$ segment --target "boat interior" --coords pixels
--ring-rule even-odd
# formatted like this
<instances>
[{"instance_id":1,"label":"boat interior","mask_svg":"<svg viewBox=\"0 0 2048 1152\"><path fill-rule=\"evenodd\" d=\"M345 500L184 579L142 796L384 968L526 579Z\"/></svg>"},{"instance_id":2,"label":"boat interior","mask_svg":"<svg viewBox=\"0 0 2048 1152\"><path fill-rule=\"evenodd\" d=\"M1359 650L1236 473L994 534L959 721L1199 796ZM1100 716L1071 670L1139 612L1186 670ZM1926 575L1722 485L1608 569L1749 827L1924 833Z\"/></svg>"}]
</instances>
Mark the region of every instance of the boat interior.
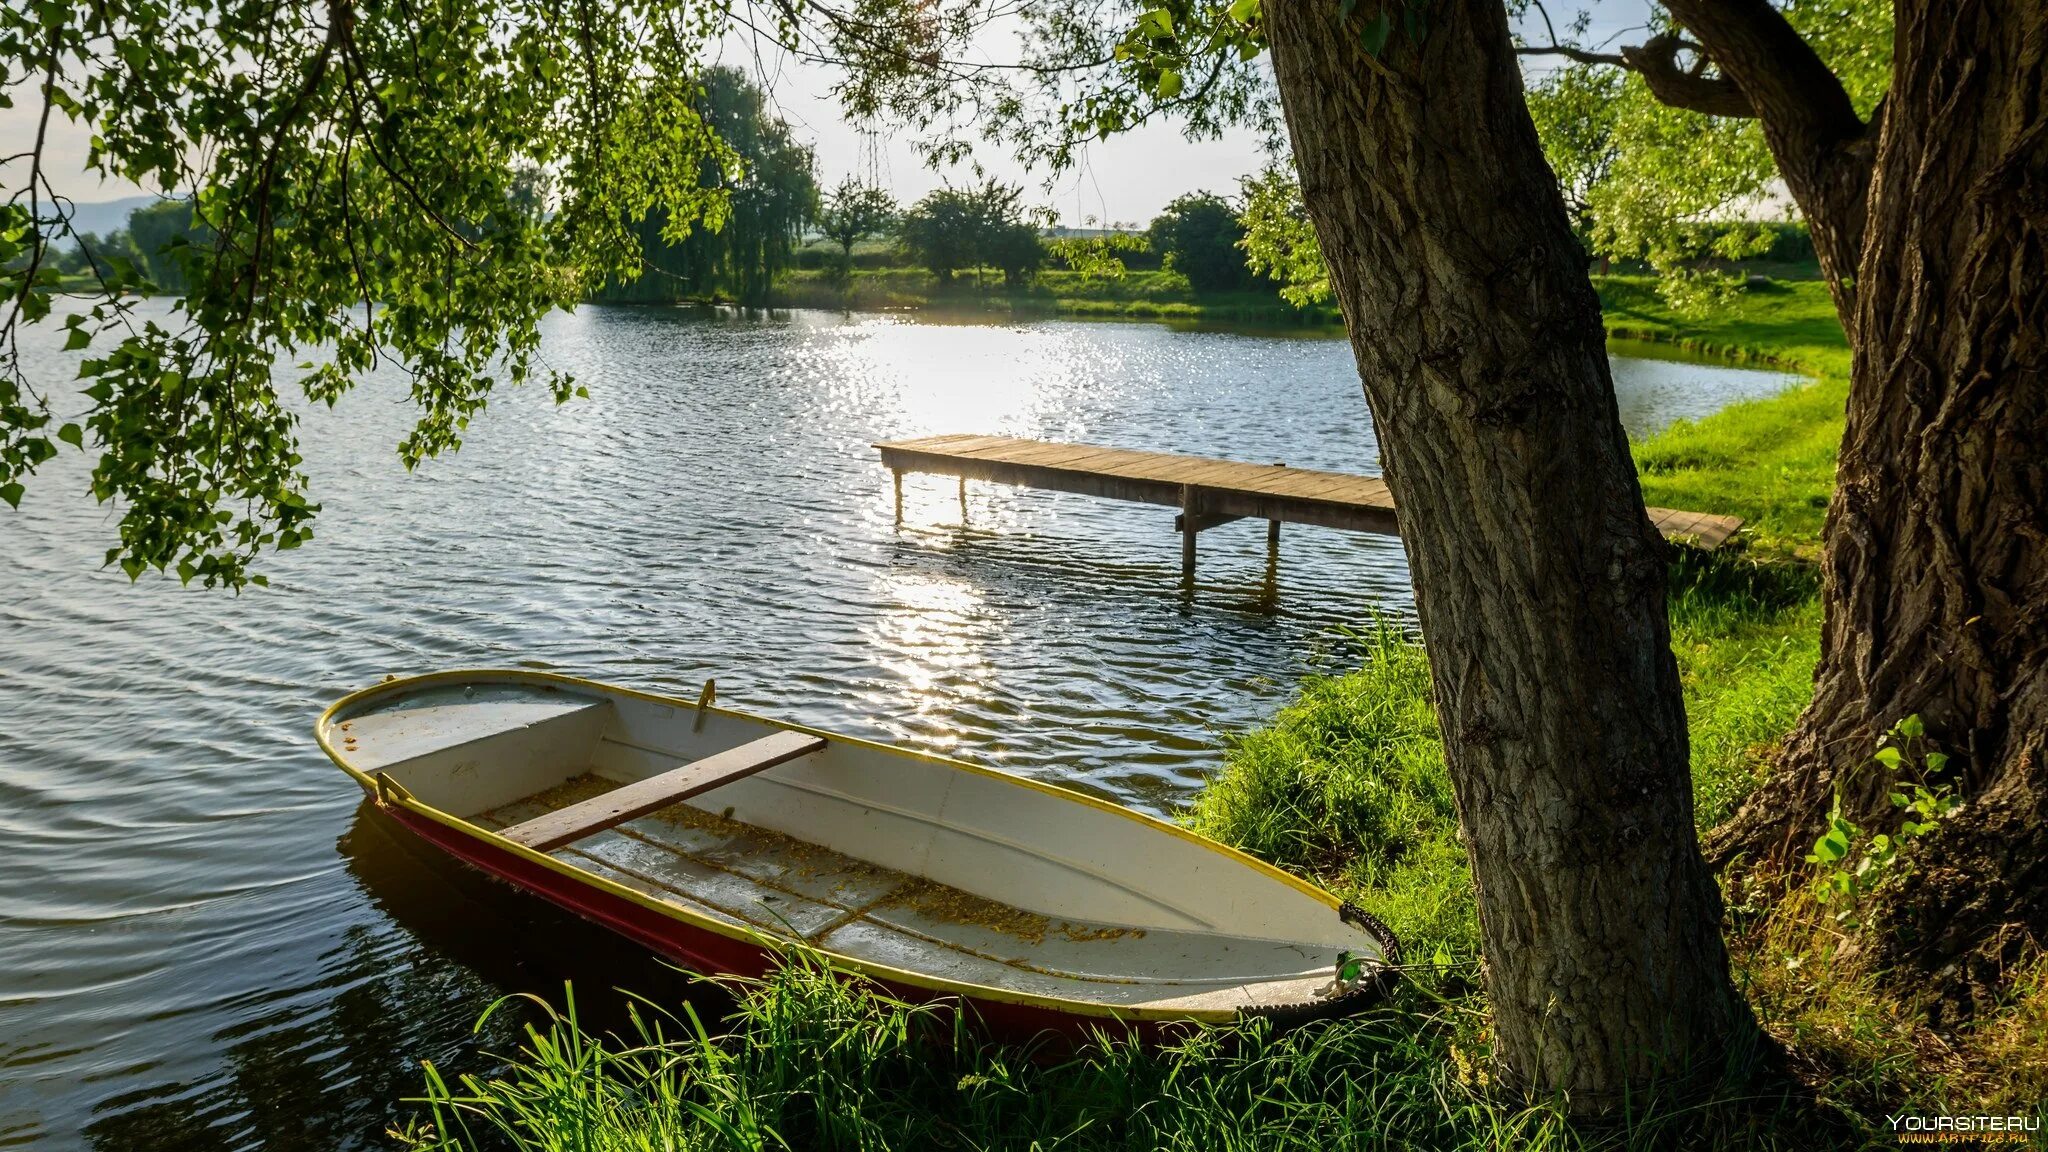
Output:
<instances>
[{"instance_id":1,"label":"boat interior","mask_svg":"<svg viewBox=\"0 0 2048 1152\"><path fill-rule=\"evenodd\" d=\"M827 738L726 711L522 681L428 686L338 713L322 736L346 763L369 776L384 773L422 803L701 918L805 943L856 961L964 983L1116 1007L1184 1011L1233 1010L1310 1002L1326 994L1340 949L1374 956L1377 943L1299 890L1183 836L1065 795L870 744Z\"/></svg>"}]
</instances>

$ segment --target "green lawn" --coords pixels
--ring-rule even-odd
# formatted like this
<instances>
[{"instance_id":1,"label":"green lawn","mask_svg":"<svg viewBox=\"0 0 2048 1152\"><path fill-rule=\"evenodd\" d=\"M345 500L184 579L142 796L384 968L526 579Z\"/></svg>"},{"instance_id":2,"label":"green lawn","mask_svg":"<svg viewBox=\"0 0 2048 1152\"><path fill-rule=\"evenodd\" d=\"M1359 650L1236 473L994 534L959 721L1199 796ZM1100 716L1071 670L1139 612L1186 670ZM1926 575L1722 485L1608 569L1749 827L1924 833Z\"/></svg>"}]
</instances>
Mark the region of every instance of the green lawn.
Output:
<instances>
[{"instance_id":1,"label":"green lawn","mask_svg":"<svg viewBox=\"0 0 2048 1152\"><path fill-rule=\"evenodd\" d=\"M1776 365L1809 375L1812 382L1775 398L1737 403L1705 421L1682 423L1634 447L1647 504L1744 516L1753 551L1787 550L1811 556L1817 548L1842 428L1849 367L1849 353L1824 285L1818 282L1775 283L1735 294L1724 311L1699 319L1675 316L1662 302L1652 281L1634 276L1597 279L1610 337L1658 342L1728 359Z\"/></svg>"},{"instance_id":2,"label":"green lawn","mask_svg":"<svg viewBox=\"0 0 2048 1152\"><path fill-rule=\"evenodd\" d=\"M912 1009L823 976L800 955L779 976L744 989L738 1014L715 1029L685 1017L629 1038L593 1039L566 1018L536 1032L510 1071L492 1082L428 1080L433 1105L412 1131L421 1147L482 1148L493 1131L531 1149L788 1148L1356 1149L1895 1148L1885 1112L2033 1112L2048 1095L2048 971L2018 982L2013 1003L1961 1037L1933 1038L1891 1002L1800 892L1731 894L1729 934L1737 974L1767 1028L1791 1047L1800 1082L1757 1081L1680 1109L1639 1102L1616 1121L1580 1126L1551 1104L1520 1105L1494 1092L1486 1074L1486 1005L1475 984L1479 934L1420 646L1388 625L1368 621L1357 631L1358 671L1312 681L1268 724L1231 741L1226 767L1185 814L1195 828L1322 881L1386 918L1422 965L1382 1012L1276 1037L1259 1026L1191 1031L1184 1043L1150 1052L1109 1036L1073 1051L1031 1051L985 1042L954 1009ZM1647 281L1614 276L1599 282L1611 332L1801 369L1814 381L1665 431L1634 448L1650 503L1743 515L1752 524L1748 549L1680 560L1672 570L1673 645L1684 679L1699 823L1723 820L1757 779L1808 697L1820 618L1815 558L1842 420L1848 353L1820 284L1796 283L1746 291L1711 318L1673 316ZM1120 288L1134 304L1171 286L1132 277Z\"/></svg>"},{"instance_id":3,"label":"green lawn","mask_svg":"<svg viewBox=\"0 0 2048 1152\"><path fill-rule=\"evenodd\" d=\"M1820 376L1847 379L1851 358L1825 284L1819 281L1772 281L1736 291L1711 315L1695 317L1676 315L1660 296L1653 277L1615 275L1595 278L1610 336L1672 343L1699 352L1740 361L1761 360Z\"/></svg>"},{"instance_id":4,"label":"green lawn","mask_svg":"<svg viewBox=\"0 0 2048 1152\"><path fill-rule=\"evenodd\" d=\"M825 271L795 271L778 280L774 302L779 306L861 310L902 309L1014 313L1086 317L1175 320L1299 327L1335 327L1339 321L1334 307L1327 304L1298 309L1279 299L1272 290L1219 293L1195 293L1182 275L1157 271L1131 271L1118 278L1087 277L1065 270L1040 271L1028 285L1006 286L999 272L960 273L949 283L940 283L928 272L915 268L855 269L850 283L839 284Z\"/></svg>"}]
</instances>

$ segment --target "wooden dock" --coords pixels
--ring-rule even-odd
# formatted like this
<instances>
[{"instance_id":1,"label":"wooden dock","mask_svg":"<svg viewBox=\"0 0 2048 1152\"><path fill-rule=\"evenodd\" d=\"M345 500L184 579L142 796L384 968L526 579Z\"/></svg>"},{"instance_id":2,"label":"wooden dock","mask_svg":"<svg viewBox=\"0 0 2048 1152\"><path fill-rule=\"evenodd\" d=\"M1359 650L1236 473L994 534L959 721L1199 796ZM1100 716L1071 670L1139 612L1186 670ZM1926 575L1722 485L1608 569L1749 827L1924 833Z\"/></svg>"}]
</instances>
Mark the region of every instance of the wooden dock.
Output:
<instances>
[{"instance_id":1,"label":"wooden dock","mask_svg":"<svg viewBox=\"0 0 2048 1152\"><path fill-rule=\"evenodd\" d=\"M893 472L897 521L902 520L902 476L909 472L959 477L963 520L966 512L966 482L970 479L1163 505L1181 509L1174 526L1182 535L1183 578L1192 581L1198 532L1245 517L1267 519L1269 547L1277 547L1280 523L1293 522L1398 536L1394 502L1385 483L1376 478L1350 474L1013 437L958 434L876 443L883 462ZM1742 525L1737 517L1649 508L1651 521L1668 539L1705 550L1719 549Z\"/></svg>"}]
</instances>

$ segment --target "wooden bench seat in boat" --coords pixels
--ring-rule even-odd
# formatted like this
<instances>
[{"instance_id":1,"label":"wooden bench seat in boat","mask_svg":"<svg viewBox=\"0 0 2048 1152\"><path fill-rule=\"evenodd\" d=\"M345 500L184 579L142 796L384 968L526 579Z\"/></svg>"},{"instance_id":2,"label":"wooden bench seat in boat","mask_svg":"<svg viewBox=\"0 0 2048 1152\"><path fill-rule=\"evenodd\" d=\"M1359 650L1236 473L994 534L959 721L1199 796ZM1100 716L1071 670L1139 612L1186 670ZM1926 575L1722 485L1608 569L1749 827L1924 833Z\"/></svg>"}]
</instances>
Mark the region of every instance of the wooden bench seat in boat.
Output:
<instances>
[{"instance_id":1,"label":"wooden bench seat in boat","mask_svg":"<svg viewBox=\"0 0 2048 1152\"><path fill-rule=\"evenodd\" d=\"M865 741L804 732L726 708L524 670L464 670L388 682L341 700L319 722L320 744L387 812L430 844L686 964L710 973L757 973L773 968L777 942L799 944L910 999L963 996L996 1028L1019 1037L1118 1018L1145 1028L1177 1021L1233 1021L1251 1012L1290 1022L1354 1011L1380 994L1381 976L1347 986L1333 978L1349 958L1398 964L1398 943L1364 913L1301 881L1159 820L1053 786Z\"/></svg>"},{"instance_id":2,"label":"wooden bench seat in boat","mask_svg":"<svg viewBox=\"0 0 2048 1152\"><path fill-rule=\"evenodd\" d=\"M543 852L583 839L726 784L823 749L827 742L821 737L794 731L780 731L506 828L500 835L519 844Z\"/></svg>"}]
</instances>

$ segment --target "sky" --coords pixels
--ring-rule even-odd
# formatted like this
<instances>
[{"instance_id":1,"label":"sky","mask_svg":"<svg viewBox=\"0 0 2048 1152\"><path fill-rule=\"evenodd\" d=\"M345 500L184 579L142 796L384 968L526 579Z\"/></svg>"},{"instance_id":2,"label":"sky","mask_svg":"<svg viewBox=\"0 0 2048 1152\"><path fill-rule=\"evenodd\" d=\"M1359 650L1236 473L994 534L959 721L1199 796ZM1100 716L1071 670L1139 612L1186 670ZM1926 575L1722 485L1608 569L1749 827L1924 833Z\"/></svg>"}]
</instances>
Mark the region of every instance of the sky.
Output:
<instances>
[{"instance_id":1,"label":"sky","mask_svg":"<svg viewBox=\"0 0 2048 1152\"><path fill-rule=\"evenodd\" d=\"M1238 130L1216 141L1187 141L1173 125L1148 126L1091 147L1076 168L1048 182L1046 174L1026 172L1002 149L985 146L975 157L992 176L1026 185L1029 200L1052 209L1060 223L1070 226L1144 225L1175 197L1191 191L1234 192L1240 179L1264 166L1259 139L1251 132ZM741 66L770 89L777 109L799 138L814 147L820 184L828 189L847 175L871 176L905 204L944 182L970 179L968 171L932 172L915 154L906 133L867 133L845 121L829 95L830 71L770 53L757 56L751 46L730 40L721 49L725 62ZM90 130L54 117L46 147L47 166L59 192L83 203L142 195L145 190L123 181L102 182L84 169ZM1593 0L1587 41L1595 44L1644 24L1650 0ZM18 92L14 107L0 110L0 155L10 155L31 147L40 108L32 96ZM1562 27L1585 3L1553 3L1552 16ZM0 181L19 182L18 166L0 172ZM1523 19L1533 38L1542 39L1540 22ZM1544 61L1528 61L1531 74L1546 70Z\"/></svg>"}]
</instances>

